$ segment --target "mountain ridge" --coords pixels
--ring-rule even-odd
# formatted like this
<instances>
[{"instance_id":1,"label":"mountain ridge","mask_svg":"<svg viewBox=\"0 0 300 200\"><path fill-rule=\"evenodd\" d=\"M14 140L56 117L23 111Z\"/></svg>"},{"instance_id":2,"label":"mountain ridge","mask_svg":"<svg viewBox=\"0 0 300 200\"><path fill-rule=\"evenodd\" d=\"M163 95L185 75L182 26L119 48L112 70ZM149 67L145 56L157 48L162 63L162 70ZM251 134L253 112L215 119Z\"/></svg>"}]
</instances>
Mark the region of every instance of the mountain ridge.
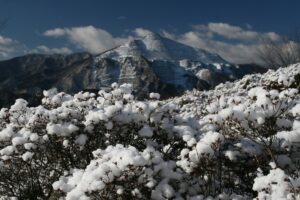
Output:
<instances>
[{"instance_id":1,"label":"mountain ridge","mask_svg":"<svg viewBox=\"0 0 300 200\"><path fill-rule=\"evenodd\" d=\"M141 38L134 38L123 44L106 51L96 55L101 58L106 57L117 59L120 57L137 56L143 56L150 60L159 60L178 61L183 59L187 59L193 61L200 61L205 64L218 63L230 64L218 55L209 52L203 49L195 48L161 36L160 34L152 32Z\"/></svg>"},{"instance_id":2,"label":"mountain ridge","mask_svg":"<svg viewBox=\"0 0 300 200\"><path fill-rule=\"evenodd\" d=\"M124 44L106 51L101 54L95 55L85 52L67 55L53 54L55 55L30 54L5 61L0 61L0 91L3 95L0 98L0 106L8 106L16 98L24 98L34 105L38 103L43 90L55 87L60 91L74 93L83 90L96 91L102 88L109 87L114 82L121 83L129 83L133 84L134 93L140 99L148 97L148 93L153 92L158 92L162 94L162 98L166 98L179 95L188 90L196 89L203 90L209 89L223 82L235 80L246 74L260 72L264 72L266 69L256 66L237 66L229 63L217 55L213 54L201 49L196 49L168 39L156 34L152 34L140 39L131 40Z\"/></svg>"}]
</instances>

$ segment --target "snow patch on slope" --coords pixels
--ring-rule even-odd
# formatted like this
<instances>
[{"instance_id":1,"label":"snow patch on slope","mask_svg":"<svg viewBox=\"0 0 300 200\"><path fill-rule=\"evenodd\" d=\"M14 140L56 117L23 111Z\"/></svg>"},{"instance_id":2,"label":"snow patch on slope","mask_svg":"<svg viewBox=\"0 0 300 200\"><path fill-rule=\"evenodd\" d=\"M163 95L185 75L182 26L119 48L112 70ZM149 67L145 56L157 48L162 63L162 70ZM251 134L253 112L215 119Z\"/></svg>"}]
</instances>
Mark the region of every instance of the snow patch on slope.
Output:
<instances>
[{"instance_id":1,"label":"snow patch on slope","mask_svg":"<svg viewBox=\"0 0 300 200\"><path fill-rule=\"evenodd\" d=\"M150 33L143 38L139 39L134 39L112 50L104 52L104 53L99 55L100 58L111 58L117 60L123 57L142 56L146 57L149 60L156 60L179 61L185 59L193 61L199 61L206 64L217 63L228 63L223 59L219 55L210 53L204 50L191 47L177 42L163 37L158 34L154 33Z\"/></svg>"}]
</instances>

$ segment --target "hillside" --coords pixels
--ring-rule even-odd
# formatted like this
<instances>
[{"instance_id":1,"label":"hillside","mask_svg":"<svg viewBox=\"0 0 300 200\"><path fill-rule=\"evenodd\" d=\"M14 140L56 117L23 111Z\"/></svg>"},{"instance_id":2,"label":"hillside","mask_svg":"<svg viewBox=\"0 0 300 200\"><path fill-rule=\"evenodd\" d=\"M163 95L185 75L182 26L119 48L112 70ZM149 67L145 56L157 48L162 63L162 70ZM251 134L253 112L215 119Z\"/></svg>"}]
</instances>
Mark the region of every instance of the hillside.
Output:
<instances>
[{"instance_id":1,"label":"hillside","mask_svg":"<svg viewBox=\"0 0 300 200\"><path fill-rule=\"evenodd\" d=\"M274 71L270 70L264 74L248 75L239 80L218 85L215 89L206 91L193 90L181 96L159 101L160 95L156 93L150 93L148 100L136 100L132 94L133 86L129 84L113 84L109 87L96 93L82 92L73 95L58 92L54 89L43 92L42 104L31 108L25 100L19 99L9 108L1 108L0 115L0 195L4 198L15 197L19 199L64 199L68 200L97 199L184 199L195 200L210 199L235 200L252 199L300 199L299 157L300 125L300 63Z\"/></svg>"}]
</instances>

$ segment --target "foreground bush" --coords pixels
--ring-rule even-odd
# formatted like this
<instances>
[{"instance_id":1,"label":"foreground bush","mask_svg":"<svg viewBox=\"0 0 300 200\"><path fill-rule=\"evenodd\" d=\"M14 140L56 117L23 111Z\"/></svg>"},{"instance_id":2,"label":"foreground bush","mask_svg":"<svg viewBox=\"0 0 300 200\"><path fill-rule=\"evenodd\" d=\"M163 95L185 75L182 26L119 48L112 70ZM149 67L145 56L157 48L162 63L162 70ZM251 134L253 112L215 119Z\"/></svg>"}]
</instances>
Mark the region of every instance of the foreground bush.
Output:
<instances>
[{"instance_id":1,"label":"foreground bush","mask_svg":"<svg viewBox=\"0 0 300 200\"><path fill-rule=\"evenodd\" d=\"M3 199L66 199L70 200L101 199L233 199L300 199L299 161L300 135L300 110L299 81L300 65L293 65L288 68L271 71L264 75L250 75L237 82L220 85L214 90L203 92L193 91L182 96L164 101L159 101L159 95L152 93L149 100L141 101L134 100L131 86L113 84L110 91L101 90L98 94L90 93L79 93L74 96L58 92L54 89L45 91L41 106L28 108L26 100L19 99L10 109L2 108L0 112L0 194Z\"/></svg>"}]
</instances>

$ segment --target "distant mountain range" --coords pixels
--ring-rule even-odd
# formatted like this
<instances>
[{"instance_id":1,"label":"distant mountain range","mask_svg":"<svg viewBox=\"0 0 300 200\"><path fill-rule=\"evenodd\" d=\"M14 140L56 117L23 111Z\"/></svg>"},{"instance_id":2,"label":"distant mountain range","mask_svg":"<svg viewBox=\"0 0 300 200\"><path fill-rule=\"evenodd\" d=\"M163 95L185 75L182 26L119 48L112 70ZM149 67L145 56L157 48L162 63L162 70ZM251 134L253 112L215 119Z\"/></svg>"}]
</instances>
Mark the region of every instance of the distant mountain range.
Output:
<instances>
[{"instance_id":1,"label":"distant mountain range","mask_svg":"<svg viewBox=\"0 0 300 200\"><path fill-rule=\"evenodd\" d=\"M181 94L185 91L195 88L200 90L209 89L222 82L235 80L240 78L246 74L262 72L267 70L254 64L242 65L235 65L228 62L216 54L210 53L204 50L191 47L163 37L155 33L151 33L143 38L131 40L124 44L113 49L108 50L98 55L94 55L87 53L77 53L69 55L51 55L31 54L0 62L0 91L2 95L0 97L0 106L9 106L17 98L23 98L29 101L32 105L37 104L41 95L43 90L55 87L60 91L71 93L77 92L82 90L95 91L101 88L110 86L114 82L121 83L129 83L133 84L136 96L141 99L147 97L149 92L158 92L164 98Z\"/></svg>"}]
</instances>

